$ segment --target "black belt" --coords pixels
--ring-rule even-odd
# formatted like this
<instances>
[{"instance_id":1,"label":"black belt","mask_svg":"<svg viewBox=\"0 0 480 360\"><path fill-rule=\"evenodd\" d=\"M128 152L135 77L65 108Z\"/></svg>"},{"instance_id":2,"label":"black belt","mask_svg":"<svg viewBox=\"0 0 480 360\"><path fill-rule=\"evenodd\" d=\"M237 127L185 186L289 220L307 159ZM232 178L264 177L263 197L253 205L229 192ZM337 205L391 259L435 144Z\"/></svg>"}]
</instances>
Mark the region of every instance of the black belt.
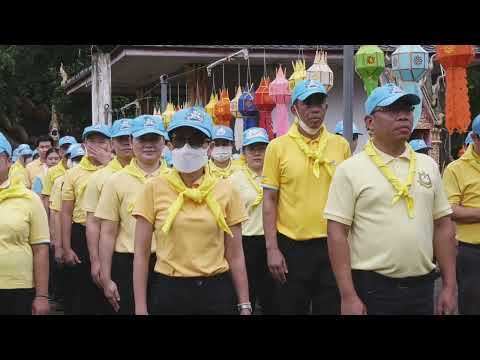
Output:
<instances>
[{"instance_id":1,"label":"black belt","mask_svg":"<svg viewBox=\"0 0 480 360\"><path fill-rule=\"evenodd\" d=\"M352 270L353 277L359 279L368 279L381 281L388 284L392 286L405 287L410 287L418 285L427 282L433 281L440 277L440 273L435 270L427 274L419 276L400 278L393 278L382 275L373 271Z\"/></svg>"},{"instance_id":2,"label":"black belt","mask_svg":"<svg viewBox=\"0 0 480 360\"><path fill-rule=\"evenodd\" d=\"M473 244L460 241L459 242L458 241L459 245L460 246L473 249L478 250L480 250L480 244Z\"/></svg>"}]
</instances>

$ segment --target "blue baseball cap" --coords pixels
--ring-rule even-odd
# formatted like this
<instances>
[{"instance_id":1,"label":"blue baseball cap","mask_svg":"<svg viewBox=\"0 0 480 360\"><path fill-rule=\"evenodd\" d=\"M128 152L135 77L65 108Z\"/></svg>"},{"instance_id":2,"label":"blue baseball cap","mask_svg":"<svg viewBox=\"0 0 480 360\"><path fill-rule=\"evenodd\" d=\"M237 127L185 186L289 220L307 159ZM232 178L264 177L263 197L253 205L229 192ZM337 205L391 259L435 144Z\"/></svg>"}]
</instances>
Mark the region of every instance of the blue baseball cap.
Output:
<instances>
[{"instance_id":1,"label":"blue baseball cap","mask_svg":"<svg viewBox=\"0 0 480 360\"><path fill-rule=\"evenodd\" d=\"M244 131L243 136L243 146L252 145L250 144L259 143L264 143L268 144L269 142L269 138L267 132L264 128L254 127L253 127Z\"/></svg>"},{"instance_id":2,"label":"blue baseball cap","mask_svg":"<svg viewBox=\"0 0 480 360\"><path fill-rule=\"evenodd\" d=\"M72 136L65 136L59 139L59 147L61 147L66 144L72 145L73 144L77 144L77 143L76 139Z\"/></svg>"},{"instance_id":3,"label":"blue baseball cap","mask_svg":"<svg viewBox=\"0 0 480 360\"><path fill-rule=\"evenodd\" d=\"M97 125L92 125L85 128L83 132L82 137L84 139L89 135L94 133L98 133L105 136L106 137L111 138L111 133L109 127L106 126L101 124L95 124Z\"/></svg>"},{"instance_id":4,"label":"blue baseball cap","mask_svg":"<svg viewBox=\"0 0 480 360\"><path fill-rule=\"evenodd\" d=\"M480 135L480 114L474 118L472 126L472 132L478 135Z\"/></svg>"},{"instance_id":5,"label":"blue baseball cap","mask_svg":"<svg viewBox=\"0 0 480 360\"><path fill-rule=\"evenodd\" d=\"M67 151L67 153L72 159L80 156L84 156L85 155L85 151L82 146L82 144L80 144L76 143L78 144L72 144Z\"/></svg>"},{"instance_id":6,"label":"blue baseball cap","mask_svg":"<svg viewBox=\"0 0 480 360\"><path fill-rule=\"evenodd\" d=\"M344 132L343 121L338 121L340 122L337 122L334 132L335 134L339 134L343 136ZM364 134L360 132L356 126L354 122L353 125L353 134L363 135Z\"/></svg>"},{"instance_id":7,"label":"blue baseball cap","mask_svg":"<svg viewBox=\"0 0 480 360\"><path fill-rule=\"evenodd\" d=\"M115 121L112 125L111 129L110 130L112 139L113 138L123 136L130 136L132 131L132 119L128 119L124 118L125 119L120 119Z\"/></svg>"},{"instance_id":8,"label":"blue baseball cap","mask_svg":"<svg viewBox=\"0 0 480 360\"><path fill-rule=\"evenodd\" d=\"M169 125L167 130L169 133L174 130L180 127L191 127L205 134L208 138L212 138L213 128L213 121L211 117L203 108L199 107L191 107L179 111L174 114Z\"/></svg>"},{"instance_id":9,"label":"blue baseball cap","mask_svg":"<svg viewBox=\"0 0 480 360\"><path fill-rule=\"evenodd\" d=\"M399 87L391 83L377 88L370 94L365 103L365 110L367 115L371 115L373 111L376 107L385 107L391 105L401 99L407 101L411 106L420 104L421 100L418 96L412 93L408 93Z\"/></svg>"},{"instance_id":10,"label":"blue baseball cap","mask_svg":"<svg viewBox=\"0 0 480 360\"><path fill-rule=\"evenodd\" d=\"M160 116L152 115L142 115L132 120L132 127L131 131L134 138L137 138L147 134L156 134L165 137L165 132L162 119Z\"/></svg>"},{"instance_id":11,"label":"blue baseball cap","mask_svg":"<svg viewBox=\"0 0 480 360\"><path fill-rule=\"evenodd\" d=\"M425 149L431 149L431 146L428 146L423 139L414 139L409 142L410 145L414 151L417 151Z\"/></svg>"},{"instance_id":12,"label":"blue baseball cap","mask_svg":"<svg viewBox=\"0 0 480 360\"><path fill-rule=\"evenodd\" d=\"M32 156L33 152L28 144L21 144L14 150L14 154L16 153L17 156Z\"/></svg>"},{"instance_id":13,"label":"blue baseball cap","mask_svg":"<svg viewBox=\"0 0 480 360\"><path fill-rule=\"evenodd\" d=\"M303 80L296 85L293 91L291 99L292 106L298 100L304 101L306 99L310 96L314 94L320 94L328 96L325 88L323 84L322 84L317 80Z\"/></svg>"},{"instance_id":14,"label":"blue baseball cap","mask_svg":"<svg viewBox=\"0 0 480 360\"><path fill-rule=\"evenodd\" d=\"M213 140L219 139L223 139L234 142L234 137L233 130L230 128L226 126L218 125L220 126L214 126L213 131Z\"/></svg>"},{"instance_id":15,"label":"blue baseball cap","mask_svg":"<svg viewBox=\"0 0 480 360\"><path fill-rule=\"evenodd\" d=\"M469 145L473 143L472 134L474 132L470 131L467 136L465 140L464 144L468 146Z\"/></svg>"},{"instance_id":16,"label":"blue baseball cap","mask_svg":"<svg viewBox=\"0 0 480 360\"><path fill-rule=\"evenodd\" d=\"M1 131L0 133L0 153L6 153L10 159L11 155L12 157L12 148L10 143Z\"/></svg>"}]
</instances>

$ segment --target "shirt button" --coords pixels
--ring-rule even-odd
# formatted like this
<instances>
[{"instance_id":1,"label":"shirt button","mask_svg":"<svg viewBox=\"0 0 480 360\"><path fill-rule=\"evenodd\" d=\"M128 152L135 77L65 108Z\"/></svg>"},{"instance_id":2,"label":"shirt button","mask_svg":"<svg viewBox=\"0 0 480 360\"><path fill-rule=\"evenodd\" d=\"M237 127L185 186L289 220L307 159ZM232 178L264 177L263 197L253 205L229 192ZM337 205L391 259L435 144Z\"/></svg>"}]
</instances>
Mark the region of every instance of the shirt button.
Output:
<instances>
[{"instance_id":1,"label":"shirt button","mask_svg":"<svg viewBox=\"0 0 480 360\"><path fill-rule=\"evenodd\" d=\"M199 287L203 285L203 281L201 280L197 280L197 286L199 286Z\"/></svg>"}]
</instances>

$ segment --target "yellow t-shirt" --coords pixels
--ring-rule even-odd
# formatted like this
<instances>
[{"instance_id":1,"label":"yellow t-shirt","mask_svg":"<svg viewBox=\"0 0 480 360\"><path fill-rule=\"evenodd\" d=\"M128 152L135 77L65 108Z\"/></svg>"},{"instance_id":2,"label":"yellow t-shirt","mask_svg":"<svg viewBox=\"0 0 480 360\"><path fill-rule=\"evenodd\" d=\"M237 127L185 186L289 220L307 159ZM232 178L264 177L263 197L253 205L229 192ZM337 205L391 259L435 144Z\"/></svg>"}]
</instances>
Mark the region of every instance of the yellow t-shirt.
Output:
<instances>
[{"instance_id":1,"label":"yellow t-shirt","mask_svg":"<svg viewBox=\"0 0 480 360\"><path fill-rule=\"evenodd\" d=\"M39 158L27 164L26 168L29 178L30 183L33 183L34 179L38 176L41 175L45 175L47 172L48 168L45 163L42 163Z\"/></svg>"},{"instance_id":2,"label":"yellow t-shirt","mask_svg":"<svg viewBox=\"0 0 480 360\"><path fill-rule=\"evenodd\" d=\"M179 194L162 175L146 182L145 188L138 196L133 213L134 216L141 216L153 225L156 242L156 252L157 260L154 271L168 276L185 277L212 276L223 273L230 269L225 257L224 231L220 229L215 218L205 202L198 204L186 197L183 207L176 216L171 229L167 236L161 229L167 217L167 211ZM212 191L224 214L227 225L232 226L245 221L248 217L243 203L239 195L228 179L221 179ZM195 182L194 187L199 186L203 180L203 177Z\"/></svg>"},{"instance_id":3,"label":"yellow t-shirt","mask_svg":"<svg viewBox=\"0 0 480 360\"><path fill-rule=\"evenodd\" d=\"M480 156L475 153L471 144L464 155L459 159L448 166L444 172L443 178L446 191L448 195L448 200L450 204L471 208L480 208ZM477 245L480 244L480 222L469 224L456 223L457 231L456 237L458 241Z\"/></svg>"},{"instance_id":4,"label":"yellow t-shirt","mask_svg":"<svg viewBox=\"0 0 480 360\"><path fill-rule=\"evenodd\" d=\"M10 167L9 174L9 178L11 181L12 185L19 184L19 183L23 184L26 188L31 188L31 182L30 182L28 173L26 169L22 164L17 161Z\"/></svg>"},{"instance_id":5,"label":"yellow t-shirt","mask_svg":"<svg viewBox=\"0 0 480 360\"><path fill-rule=\"evenodd\" d=\"M44 178L42 190L42 195L49 196L51 195L53 183L58 177L64 175L67 169L63 166L63 161L60 161L58 164L49 169L48 169L47 173Z\"/></svg>"},{"instance_id":6,"label":"yellow t-shirt","mask_svg":"<svg viewBox=\"0 0 480 360\"><path fill-rule=\"evenodd\" d=\"M72 219L74 223L85 225L86 221L86 211L82 208L82 204L86 186L90 178L96 171L101 169L103 167L92 167L92 170L88 170L83 167L82 162L70 169L65 173L64 182L62 188L62 201L74 201L74 207ZM89 161L85 156L82 160L85 159Z\"/></svg>"},{"instance_id":7,"label":"yellow t-shirt","mask_svg":"<svg viewBox=\"0 0 480 360\"><path fill-rule=\"evenodd\" d=\"M378 169L369 156L363 151L343 163L338 167L331 185L325 212L325 218L350 226L351 230L349 236L351 264L352 269L374 271L391 278L400 278L425 275L435 268L433 261L433 245L434 221L452 213L443 186L438 166L432 158L423 154L416 154L416 174L409 192L414 200L414 218L408 217L406 201L402 197L392 206L392 201L396 192L391 184ZM410 155L408 149L400 156L395 158L376 149L380 157L400 180L404 184L408 176Z\"/></svg>"},{"instance_id":8,"label":"yellow t-shirt","mask_svg":"<svg viewBox=\"0 0 480 360\"><path fill-rule=\"evenodd\" d=\"M118 222L119 224L119 230L116 241L115 251L121 253L134 253L134 240L136 219L131 214L133 205L138 195L143 191L145 184L138 178L130 174L123 169L109 178L106 182L99 201L95 214L97 218ZM148 179L159 176L165 169L161 167L153 173L148 175L133 161L134 166ZM155 252L155 240L153 237L152 246L152 253Z\"/></svg>"},{"instance_id":9,"label":"yellow t-shirt","mask_svg":"<svg viewBox=\"0 0 480 360\"><path fill-rule=\"evenodd\" d=\"M320 169L319 178L315 177L313 170L314 161L308 158L292 138L287 134L270 141L266 151L263 172L264 178L262 184L263 188L278 190L277 223L277 228L280 233L294 240L306 240L327 237L327 221L322 217L331 181L331 178L323 166ZM322 136L329 136L324 156L330 161L334 161L333 167L337 166L351 155L350 147L347 141L340 136L328 134L326 127L318 138L312 140L302 136L299 132L297 126L293 125L292 130L296 134L301 136L311 149L317 150Z\"/></svg>"},{"instance_id":10,"label":"yellow t-shirt","mask_svg":"<svg viewBox=\"0 0 480 360\"><path fill-rule=\"evenodd\" d=\"M51 193L49 197L49 208L55 211L60 212L62 207L62 188L65 174L60 176L55 179L55 180L51 189Z\"/></svg>"},{"instance_id":11,"label":"yellow t-shirt","mask_svg":"<svg viewBox=\"0 0 480 360\"><path fill-rule=\"evenodd\" d=\"M99 170L92 175L88 181L85 191L82 207L86 212L94 213L97 207L101 193L105 183L111 175L122 169L122 166L118 160L115 157L107 166Z\"/></svg>"},{"instance_id":12,"label":"yellow t-shirt","mask_svg":"<svg viewBox=\"0 0 480 360\"><path fill-rule=\"evenodd\" d=\"M251 236L264 235L262 210L263 202L254 207L251 206L257 198L257 192L253 185L251 184L244 171L238 170L231 175L230 180L242 199L248 212L248 219L242 223L242 235L247 236ZM255 181L261 186L262 175L255 176Z\"/></svg>"},{"instance_id":13,"label":"yellow t-shirt","mask_svg":"<svg viewBox=\"0 0 480 360\"><path fill-rule=\"evenodd\" d=\"M234 164L233 161L230 161L229 165L225 168L224 169L217 166L212 159L210 159L206 166L208 173L212 176L214 176L225 179L231 176L235 171L239 169L239 166Z\"/></svg>"},{"instance_id":14,"label":"yellow t-shirt","mask_svg":"<svg viewBox=\"0 0 480 360\"><path fill-rule=\"evenodd\" d=\"M15 289L34 288L33 267L33 252L31 246L50 242L50 238L47 215L40 199L36 194L26 188L25 190L29 196L25 198L9 198L0 202L0 289ZM8 182L1 187L0 192L10 186Z\"/></svg>"}]
</instances>

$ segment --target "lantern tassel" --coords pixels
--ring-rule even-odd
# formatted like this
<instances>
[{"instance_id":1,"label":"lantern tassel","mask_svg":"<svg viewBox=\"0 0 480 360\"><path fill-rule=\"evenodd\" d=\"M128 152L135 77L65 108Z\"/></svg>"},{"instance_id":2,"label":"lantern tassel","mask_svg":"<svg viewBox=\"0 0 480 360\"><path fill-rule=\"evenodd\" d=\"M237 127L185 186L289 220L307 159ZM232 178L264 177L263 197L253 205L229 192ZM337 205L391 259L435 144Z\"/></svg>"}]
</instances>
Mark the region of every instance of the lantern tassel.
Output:
<instances>
[{"instance_id":1,"label":"lantern tassel","mask_svg":"<svg viewBox=\"0 0 480 360\"><path fill-rule=\"evenodd\" d=\"M374 78L365 78L364 81L364 88L367 94L367 96L370 96L374 89L378 87L378 79Z\"/></svg>"},{"instance_id":2,"label":"lantern tassel","mask_svg":"<svg viewBox=\"0 0 480 360\"><path fill-rule=\"evenodd\" d=\"M280 136L285 134L288 132L289 128L288 113L288 109L286 104L277 104L276 109L276 120L277 136Z\"/></svg>"},{"instance_id":3,"label":"lantern tassel","mask_svg":"<svg viewBox=\"0 0 480 360\"><path fill-rule=\"evenodd\" d=\"M467 84L467 76L466 69L461 67L451 68L446 70L446 126L450 134L456 131L463 133L467 132L471 120L471 116Z\"/></svg>"}]
</instances>

